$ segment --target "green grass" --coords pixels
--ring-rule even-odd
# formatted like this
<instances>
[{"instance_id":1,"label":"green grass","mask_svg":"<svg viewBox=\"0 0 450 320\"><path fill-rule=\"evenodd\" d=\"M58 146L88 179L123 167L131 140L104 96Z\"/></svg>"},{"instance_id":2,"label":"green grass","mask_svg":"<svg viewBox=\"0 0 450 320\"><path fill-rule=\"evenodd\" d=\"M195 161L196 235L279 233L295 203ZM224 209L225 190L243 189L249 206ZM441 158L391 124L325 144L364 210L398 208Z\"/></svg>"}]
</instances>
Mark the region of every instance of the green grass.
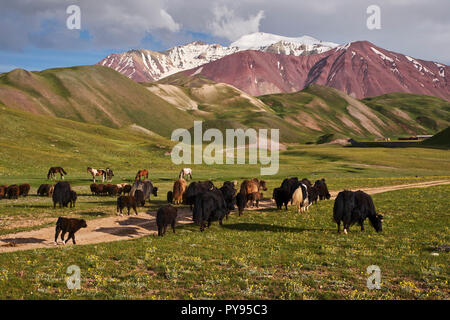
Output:
<instances>
[{"instance_id":1,"label":"green grass","mask_svg":"<svg viewBox=\"0 0 450 320\"><path fill-rule=\"evenodd\" d=\"M331 218L333 201L321 202L304 215L297 215L293 207L287 212L270 209L244 213L243 217L232 215L222 228L216 224L201 234L197 225L177 226L177 235L169 234L162 239L152 236L134 240L92 245L82 245L0 254L0 299L64 299L68 298L153 299L220 299L225 298L248 299L266 298L281 299L322 299L349 298L448 299L448 253L431 256L433 246L449 243L449 185L424 189L396 191L374 196L375 206L386 217L383 234L376 234L368 224L364 234L354 226L348 236L336 235L336 227ZM0 200L0 236L53 225L56 217L63 215L83 218L88 220L114 215L114 197L94 197L89 194L90 177L85 167L111 167L115 173L114 182L131 181L138 169L150 168L150 177L160 192L144 210L154 210L165 203L165 196L183 165L174 165L167 155L173 143L158 135L153 136L125 127L120 129L31 114L0 105L0 184L31 183L33 195L40 183L47 183L46 174L50 166L63 166L69 174L65 177L80 195L75 209L51 209L51 199L32 196L15 200ZM325 177L330 190L352 189L445 179L449 179L450 163L449 150L424 148L391 149L387 148L348 148L324 145L320 146L291 145L281 153L279 174L265 177L269 190L264 194L267 199L283 179L290 176L307 177L312 181ZM189 165L194 171L194 180L212 179L219 187L224 180L241 180L259 176L260 165ZM65 271L70 264L77 264L82 269L82 291L69 291L65 285ZM373 264L381 266L383 286L379 292L366 290L366 267Z\"/></svg>"},{"instance_id":2,"label":"green grass","mask_svg":"<svg viewBox=\"0 0 450 320\"><path fill-rule=\"evenodd\" d=\"M288 212L271 209L245 213L241 218L234 215L221 227L216 223L202 234L196 225L179 226L176 234L170 233L163 238L150 236L134 240L92 245L82 245L4 254L0 254L0 298L5 299L218 299L449 299L448 283L449 279L448 253L440 252L438 256L431 255L435 247L449 242L449 207L450 189L447 185L425 189L411 189L375 195L374 200L377 208L385 217L382 233L378 234L366 222L366 230L363 234L354 225L347 236L336 233L336 226L332 221L332 201L324 201L311 208L308 214L298 215L292 206ZM71 291L65 287L66 268L74 264L81 268L81 290ZM377 264L381 270L381 290L366 289L366 267Z\"/></svg>"}]
</instances>

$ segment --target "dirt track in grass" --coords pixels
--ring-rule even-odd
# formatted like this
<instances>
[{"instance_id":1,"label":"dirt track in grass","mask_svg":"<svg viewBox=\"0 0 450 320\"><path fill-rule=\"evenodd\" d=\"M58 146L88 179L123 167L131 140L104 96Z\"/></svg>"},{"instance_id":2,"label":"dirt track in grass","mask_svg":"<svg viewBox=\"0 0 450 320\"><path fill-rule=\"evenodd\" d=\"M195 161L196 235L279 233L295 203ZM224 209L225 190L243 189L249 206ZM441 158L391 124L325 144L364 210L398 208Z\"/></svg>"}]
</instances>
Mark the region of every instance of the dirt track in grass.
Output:
<instances>
[{"instance_id":1,"label":"dirt track in grass","mask_svg":"<svg viewBox=\"0 0 450 320\"><path fill-rule=\"evenodd\" d=\"M129 216L112 216L88 221L88 227L82 229L76 233L76 239L77 243L82 245L125 240L151 235L157 235L156 216L156 211L141 212L137 215L133 214ZM54 240L55 226L35 230L0 236L0 253L43 248L55 248L63 246L62 241L57 245L54 244ZM414 188L422 188L440 185L450 184L450 180L439 180L426 182L369 188L360 188L369 194L375 194L398 190ZM189 207L180 207L178 211L177 225L192 223L192 215ZM268 199L260 202L259 209L255 208L250 208L247 210L257 210L267 208L274 207L274 203ZM338 191L330 192L333 200L337 195ZM169 227L166 232L172 232ZM71 241L66 245L72 245Z\"/></svg>"}]
</instances>

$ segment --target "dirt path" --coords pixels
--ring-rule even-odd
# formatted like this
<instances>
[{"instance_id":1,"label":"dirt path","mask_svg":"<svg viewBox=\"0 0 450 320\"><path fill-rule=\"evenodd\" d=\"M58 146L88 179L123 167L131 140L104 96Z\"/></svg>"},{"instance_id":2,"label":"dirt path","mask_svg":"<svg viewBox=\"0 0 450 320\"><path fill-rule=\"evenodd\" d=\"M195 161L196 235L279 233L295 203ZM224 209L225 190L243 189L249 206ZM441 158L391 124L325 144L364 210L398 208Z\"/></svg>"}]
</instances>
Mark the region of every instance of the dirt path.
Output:
<instances>
[{"instance_id":1,"label":"dirt path","mask_svg":"<svg viewBox=\"0 0 450 320\"><path fill-rule=\"evenodd\" d=\"M123 240L132 239L154 234L157 234L156 219L156 211L149 212L141 212L137 215L123 216L115 216L97 219L88 221L88 227L80 230L76 235L77 244L90 244ZM51 227L1 236L0 237L0 253L41 248L53 248L58 247L53 243L55 227ZM370 188L362 188L360 189L370 194L375 194L392 191L413 188L423 188L433 186L450 184L450 180L440 180L436 181L432 181L408 184ZM177 225L190 223L192 222L191 213L189 208L179 208ZM260 203L260 209L272 207L275 205L269 200L265 200ZM333 200L337 195L338 191L330 192ZM255 207L248 210L258 210ZM171 232L168 228L167 232ZM62 242L58 246L62 246Z\"/></svg>"}]
</instances>

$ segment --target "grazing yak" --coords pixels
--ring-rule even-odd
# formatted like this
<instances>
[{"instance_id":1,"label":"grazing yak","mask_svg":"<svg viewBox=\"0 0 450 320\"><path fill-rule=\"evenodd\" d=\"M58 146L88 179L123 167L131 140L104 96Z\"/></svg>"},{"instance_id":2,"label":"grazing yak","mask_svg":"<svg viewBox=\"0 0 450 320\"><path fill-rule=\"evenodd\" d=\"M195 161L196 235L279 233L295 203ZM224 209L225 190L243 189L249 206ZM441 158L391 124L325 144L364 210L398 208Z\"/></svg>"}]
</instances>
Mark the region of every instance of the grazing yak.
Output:
<instances>
[{"instance_id":1,"label":"grazing yak","mask_svg":"<svg viewBox=\"0 0 450 320\"><path fill-rule=\"evenodd\" d=\"M263 180L259 180L256 178L254 178L250 180L244 180L241 185L240 192L244 195L246 196L246 206L252 196L253 193L258 193L262 190L267 192L266 182ZM252 197L257 197L256 195Z\"/></svg>"},{"instance_id":2,"label":"grazing yak","mask_svg":"<svg viewBox=\"0 0 450 320\"><path fill-rule=\"evenodd\" d=\"M133 196L119 196L117 200L117 214L118 214L120 210L120 215L122 215L122 210L126 207L128 212L127 213L129 216L130 214L130 209L131 207L134 211L136 215L138 215L136 207L137 207L137 202L135 197Z\"/></svg>"},{"instance_id":3,"label":"grazing yak","mask_svg":"<svg viewBox=\"0 0 450 320\"><path fill-rule=\"evenodd\" d=\"M325 199L329 200L330 198L331 197L324 179L323 177L321 180L317 180L314 185L314 186L317 190L318 194L320 200L325 200Z\"/></svg>"},{"instance_id":4,"label":"grazing yak","mask_svg":"<svg viewBox=\"0 0 450 320\"><path fill-rule=\"evenodd\" d=\"M223 185L219 190L220 190L223 196L228 210L231 211L235 209L236 200L235 196L237 189L236 191L234 182L226 181Z\"/></svg>"},{"instance_id":5,"label":"grazing yak","mask_svg":"<svg viewBox=\"0 0 450 320\"><path fill-rule=\"evenodd\" d=\"M41 184L38 189L37 191L37 195L40 196L52 196L54 189L54 185L46 184Z\"/></svg>"},{"instance_id":6,"label":"grazing yak","mask_svg":"<svg viewBox=\"0 0 450 320\"><path fill-rule=\"evenodd\" d=\"M308 197L307 186L303 184L300 184L300 185L295 191L292 197L293 204L297 206L298 210L298 214L299 213L309 210L308 209L311 204L309 202Z\"/></svg>"},{"instance_id":7,"label":"grazing yak","mask_svg":"<svg viewBox=\"0 0 450 320\"><path fill-rule=\"evenodd\" d=\"M355 192L346 190L339 193L334 202L333 217L338 226L338 233L340 233L340 225L343 221L344 233L347 234L350 226L357 223L361 226L361 231L364 231L364 221L367 217L371 224L377 232L382 232L382 223L383 217L381 214L377 214L373 201L370 195L360 190Z\"/></svg>"},{"instance_id":8,"label":"grazing yak","mask_svg":"<svg viewBox=\"0 0 450 320\"><path fill-rule=\"evenodd\" d=\"M290 177L292 178L288 178L284 179L282 183L280 188L287 190L289 193L289 199L291 202L292 205L292 198L295 191L299 186L300 184L300 182L297 177Z\"/></svg>"},{"instance_id":9,"label":"grazing yak","mask_svg":"<svg viewBox=\"0 0 450 320\"><path fill-rule=\"evenodd\" d=\"M156 222L158 229L158 236L163 236L166 232L167 227L169 224L172 228L174 234L175 232L175 227L177 215L177 208L170 205L168 205L158 209L156 218Z\"/></svg>"},{"instance_id":10,"label":"grazing yak","mask_svg":"<svg viewBox=\"0 0 450 320\"><path fill-rule=\"evenodd\" d=\"M150 196L152 195L157 196L158 187L153 186L151 180L144 180L142 181L135 181L135 182L132 187L130 193L131 196L135 196L135 191L140 189L143 193L144 197L144 204L146 199L148 199L150 203Z\"/></svg>"},{"instance_id":11,"label":"grazing yak","mask_svg":"<svg viewBox=\"0 0 450 320\"><path fill-rule=\"evenodd\" d=\"M32 187L28 184L22 184L20 185L19 186L19 194L20 196L24 196L24 197L28 196L29 192L31 188Z\"/></svg>"},{"instance_id":12,"label":"grazing yak","mask_svg":"<svg viewBox=\"0 0 450 320\"><path fill-rule=\"evenodd\" d=\"M57 245L57 239L60 232L62 232L61 235L61 239L63 242L63 244L66 244L69 239L72 238L73 244L76 244L75 238L75 234L79 229L88 227L87 226L86 221L82 219L69 218L59 217L56 223L55 238L54 244ZM68 237L65 241L64 238L65 233L69 233Z\"/></svg>"},{"instance_id":13,"label":"grazing yak","mask_svg":"<svg viewBox=\"0 0 450 320\"><path fill-rule=\"evenodd\" d=\"M214 184L210 181L205 181L201 182L191 182L187 188L185 194L185 204L186 204L190 205L191 211L194 205L195 203L196 196L203 193L209 191L213 190L215 188Z\"/></svg>"},{"instance_id":14,"label":"grazing yak","mask_svg":"<svg viewBox=\"0 0 450 320\"><path fill-rule=\"evenodd\" d=\"M7 198L10 199L18 199L20 192L19 186L15 185L9 185L7 189Z\"/></svg>"},{"instance_id":15,"label":"grazing yak","mask_svg":"<svg viewBox=\"0 0 450 320\"><path fill-rule=\"evenodd\" d=\"M72 197L71 188L69 183L64 181L60 181L55 185L53 195L52 194L53 204L54 208L56 208L56 204L58 203L60 208L65 207L69 206L68 205L71 201Z\"/></svg>"},{"instance_id":16,"label":"grazing yak","mask_svg":"<svg viewBox=\"0 0 450 320\"><path fill-rule=\"evenodd\" d=\"M274 199L278 210L281 210L283 205L284 205L286 210L287 210L287 206L290 200L291 200L290 191L287 189L281 187L279 188L275 188L273 191L273 196L272 198Z\"/></svg>"},{"instance_id":17,"label":"grazing yak","mask_svg":"<svg viewBox=\"0 0 450 320\"><path fill-rule=\"evenodd\" d=\"M218 189L214 189L200 194L195 197L195 202L193 210L193 220L195 223L200 225L200 231L204 231L206 222L208 227L210 226L212 221L219 221L221 226L223 220L229 212L222 194Z\"/></svg>"},{"instance_id":18,"label":"grazing yak","mask_svg":"<svg viewBox=\"0 0 450 320\"><path fill-rule=\"evenodd\" d=\"M183 196L185 192L187 187L187 183L186 182L183 178L180 178L174 182L173 189L173 203L176 204L181 204L183 201Z\"/></svg>"}]
</instances>

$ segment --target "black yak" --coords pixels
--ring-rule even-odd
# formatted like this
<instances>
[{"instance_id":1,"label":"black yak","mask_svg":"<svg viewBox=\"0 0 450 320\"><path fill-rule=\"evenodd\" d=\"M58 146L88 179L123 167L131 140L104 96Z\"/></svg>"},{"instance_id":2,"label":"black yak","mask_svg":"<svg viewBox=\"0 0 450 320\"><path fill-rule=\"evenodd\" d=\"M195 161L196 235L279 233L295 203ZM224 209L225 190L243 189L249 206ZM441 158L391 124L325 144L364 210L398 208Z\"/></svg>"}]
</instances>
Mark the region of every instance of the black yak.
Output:
<instances>
[{"instance_id":1,"label":"black yak","mask_svg":"<svg viewBox=\"0 0 450 320\"><path fill-rule=\"evenodd\" d=\"M75 234L79 229L88 227L87 226L86 221L82 219L69 218L59 217L56 224L55 237L55 246L57 243L57 239L60 232L62 232L61 235L61 240L62 240L65 245L69 239L72 238L73 244L76 244L75 238ZM68 237L65 241L64 236L67 232L69 233Z\"/></svg>"},{"instance_id":2,"label":"black yak","mask_svg":"<svg viewBox=\"0 0 450 320\"><path fill-rule=\"evenodd\" d=\"M177 215L177 208L170 205L168 205L158 209L157 214L156 221L158 229L158 236L164 236L165 233L168 225L171 225L174 234L175 232L175 227Z\"/></svg>"},{"instance_id":3,"label":"black yak","mask_svg":"<svg viewBox=\"0 0 450 320\"><path fill-rule=\"evenodd\" d=\"M193 210L193 218L194 222L200 225L200 231L204 231L206 221L208 228L210 226L212 221L219 221L221 226L223 220L229 212L222 194L217 188L213 190L202 193L195 197L195 202Z\"/></svg>"},{"instance_id":4,"label":"black yak","mask_svg":"<svg viewBox=\"0 0 450 320\"><path fill-rule=\"evenodd\" d=\"M350 226L357 223L361 226L361 231L364 231L364 222L367 217L371 224L377 232L382 232L382 223L383 217L381 214L377 214L372 198L364 192L359 190L355 192L346 190L339 193L334 203L333 213L333 217L338 226L338 233L340 233L340 225L343 221L344 233L347 234Z\"/></svg>"},{"instance_id":5,"label":"black yak","mask_svg":"<svg viewBox=\"0 0 450 320\"><path fill-rule=\"evenodd\" d=\"M228 210L231 211L235 209L235 205L236 201L235 197L236 191L234 183L229 181L225 181L223 185L219 190L220 190L222 194L226 204Z\"/></svg>"},{"instance_id":6,"label":"black yak","mask_svg":"<svg viewBox=\"0 0 450 320\"><path fill-rule=\"evenodd\" d=\"M189 204L192 211L192 207L195 203L196 196L203 193L214 189L215 188L214 184L210 181L206 181L202 182L191 182L187 188L185 192L185 204Z\"/></svg>"},{"instance_id":7,"label":"black yak","mask_svg":"<svg viewBox=\"0 0 450 320\"><path fill-rule=\"evenodd\" d=\"M55 185L52 198L54 207L55 209L58 202L60 208L69 206L68 205L71 200L72 196L71 191L72 191L69 183L64 181L60 181Z\"/></svg>"},{"instance_id":8,"label":"black yak","mask_svg":"<svg viewBox=\"0 0 450 320\"><path fill-rule=\"evenodd\" d=\"M7 198L10 199L18 199L20 192L19 186L15 185L9 185L7 189Z\"/></svg>"},{"instance_id":9,"label":"black yak","mask_svg":"<svg viewBox=\"0 0 450 320\"><path fill-rule=\"evenodd\" d=\"M275 188L273 191L273 199L274 199L278 210L282 209L283 204L284 205L286 210L287 210L287 206L290 200L291 200L291 196L289 190L287 189L283 188L279 187L281 188Z\"/></svg>"},{"instance_id":10,"label":"black yak","mask_svg":"<svg viewBox=\"0 0 450 320\"><path fill-rule=\"evenodd\" d=\"M126 207L128 211L127 213L129 216L130 212L130 208L132 208L134 211L136 215L138 215L136 207L137 207L137 202L134 196L119 196L117 200L117 212L118 214L120 210L120 215L122 215L122 209Z\"/></svg>"},{"instance_id":11,"label":"black yak","mask_svg":"<svg viewBox=\"0 0 450 320\"><path fill-rule=\"evenodd\" d=\"M32 187L28 184L23 184L19 185L19 195L24 196L24 197L28 196L29 192L31 188Z\"/></svg>"},{"instance_id":12,"label":"black yak","mask_svg":"<svg viewBox=\"0 0 450 320\"><path fill-rule=\"evenodd\" d=\"M317 189L319 198L321 200L325 200L325 199L329 200L330 198L331 197L329 192L324 178L321 179L316 181L314 185Z\"/></svg>"}]
</instances>

